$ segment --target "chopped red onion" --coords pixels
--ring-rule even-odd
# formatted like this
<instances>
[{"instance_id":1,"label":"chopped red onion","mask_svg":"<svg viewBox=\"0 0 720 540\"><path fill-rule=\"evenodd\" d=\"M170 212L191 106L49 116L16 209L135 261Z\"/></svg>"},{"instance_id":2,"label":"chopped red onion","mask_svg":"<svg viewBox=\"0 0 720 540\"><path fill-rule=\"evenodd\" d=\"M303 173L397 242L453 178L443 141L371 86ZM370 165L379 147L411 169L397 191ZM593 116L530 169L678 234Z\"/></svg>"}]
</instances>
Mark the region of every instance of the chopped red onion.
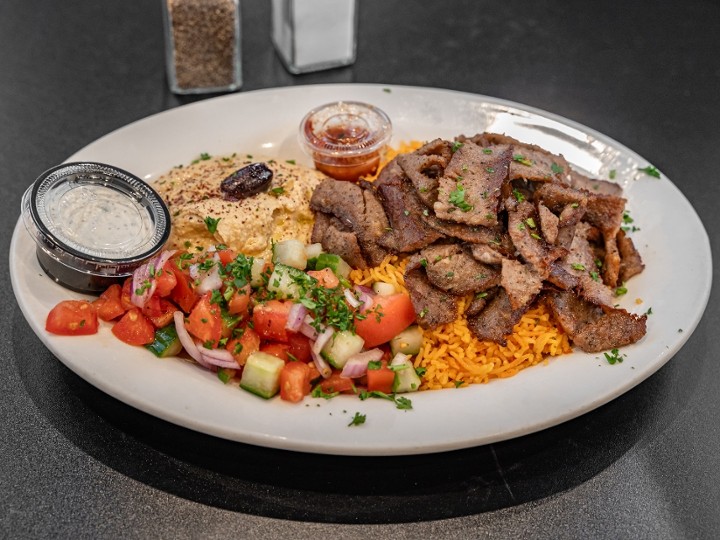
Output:
<instances>
[{"instance_id":1,"label":"chopped red onion","mask_svg":"<svg viewBox=\"0 0 720 540\"><path fill-rule=\"evenodd\" d=\"M208 354L209 353L220 350L216 349L209 350L199 347L200 353L203 359L207 364L221 368L238 369L238 365L232 357L230 360L224 360L216 357L216 356Z\"/></svg>"},{"instance_id":2,"label":"chopped red onion","mask_svg":"<svg viewBox=\"0 0 720 540\"><path fill-rule=\"evenodd\" d=\"M377 348L361 352L351 356L347 361L343 368L341 375L342 377L355 378L363 376L367 371L368 363L380 360L384 354L381 349Z\"/></svg>"},{"instance_id":3,"label":"chopped red onion","mask_svg":"<svg viewBox=\"0 0 720 540\"><path fill-rule=\"evenodd\" d=\"M314 319L310 315L306 315L300 327L300 332L307 337L314 341L318 338L318 331L311 325L314 323Z\"/></svg>"},{"instance_id":4,"label":"chopped red onion","mask_svg":"<svg viewBox=\"0 0 720 540\"><path fill-rule=\"evenodd\" d=\"M197 362L205 368L211 369L211 366L205 359L187 330L184 323L184 314L180 311L175 311L173 315L177 334L180 341L187 353Z\"/></svg>"},{"instance_id":5,"label":"chopped red onion","mask_svg":"<svg viewBox=\"0 0 720 540\"><path fill-rule=\"evenodd\" d=\"M285 328L290 331L295 332L300 331L308 311L306 307L299 303L294 303L291 308L289 312L289 316Z\"/></svg>"},{"instance_id":6,"label":"chopped red onion","mask_svg":"<svg viewBox=\"0 0 720 540\"><path fill-rule=\"evenodd\" d=\"M344 295L348 303L352 308L356 308L363 304L349 289L345 289L344 291Z\"/></svg>"},{"instance_id":7,"label":"chopped red onion","mask_svg":"<svg viewBox=\"0 0 720 540\"><path fill-rule=\"evenodd\" d=\"M357 285L356 284L355 289L358 293L359 300L362 304L361 313L371 308L374 302L373 298L375 294L373 290L363 286Z\"/></svg>"},{"instance_id":8,"label":"chopped red onion","mask_svg":"<svg viewBox=\"0 0 720 540\"><path fill-rule=\"evenodd\" d=\"M135 269L133 276L132 285L131 302L136 306L142 308L155 291L156 285L155 280L150 279L149 263L146 263Z\"/></svg>"},{"instance_id":9,"label":"chopped red onion","mask_svg":"<svg viewBox=\"0 0 720 540\"><path fill-rule=\"evenodd\" d=\"M220 261L219 257L216 253L213 257L214 263L208 272L200 272L201 280L197 290L200 295L201 295L214 290L220 289L222 285L222 279L219 273L219 267Z\"/></svg>"},{"instance_id":10,"label":"chopped red onion","mask_svg":"<svg viewBox=\"0 0 720 540\"><path fill-rule=\"evenodd\" d=\"M322 357L321 355L311 350L311 355L315 366L323 378L328 378L332 374L332 370L326 361Z\"/></svg>"},{"instance_id":11,"label":"chopped red onion","mask_svg":"<svg viewBox=\"0 0 720 540\"><path fill-rule=\"evenodd\" d=\"M334 333L334 329L329 326L322 331L315 341L312 346L312 351L319 355L321 350L325 345L332 337Z\"/></svg>"}]
</instances>

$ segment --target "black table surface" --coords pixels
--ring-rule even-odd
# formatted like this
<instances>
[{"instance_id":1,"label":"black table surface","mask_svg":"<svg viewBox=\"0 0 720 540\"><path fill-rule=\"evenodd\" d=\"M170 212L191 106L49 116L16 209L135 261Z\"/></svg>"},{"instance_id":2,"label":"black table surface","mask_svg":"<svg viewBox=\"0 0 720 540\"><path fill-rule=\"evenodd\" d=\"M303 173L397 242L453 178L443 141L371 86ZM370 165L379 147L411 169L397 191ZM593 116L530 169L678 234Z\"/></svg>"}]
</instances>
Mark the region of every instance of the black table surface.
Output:
<instances>
[{"instance_id":1,"label":"black table surface","mask_svg":"<svg viewBox=\"0 0 720 540\"><path fill-rule=\"evenodd\" d=\"M227 442L166 423L103 394L70 371L34 335L13 297L7 264L3 264L0 358L0 537L260 537L307 538L334 535L362 538L552 537L712 538L720 528L720 311L716 290L696 331L670 362L636 388L592 412L543 432L492 445L435 455L375 458L309 455ZM287 74L271 47L269 1L251 0L243 3L243 91L281 86L343 82L395 84L447 88L508 99L553 112L598 130L631 148L662 170L691 202L705 225L716 253L720 211L714 210L720 157L720 7L717 2L694 0L682 2L528 2L360 0L357 62L350 67L300 76ZM160 0L3 0L0 4L0 190L1 250L7 254L23 191L41 173L104 134L148 115L209 97L182 98L169 92L165 74ZM684 283L664 283L657 287L683 287Z\"/></svg>"}]
</instances>

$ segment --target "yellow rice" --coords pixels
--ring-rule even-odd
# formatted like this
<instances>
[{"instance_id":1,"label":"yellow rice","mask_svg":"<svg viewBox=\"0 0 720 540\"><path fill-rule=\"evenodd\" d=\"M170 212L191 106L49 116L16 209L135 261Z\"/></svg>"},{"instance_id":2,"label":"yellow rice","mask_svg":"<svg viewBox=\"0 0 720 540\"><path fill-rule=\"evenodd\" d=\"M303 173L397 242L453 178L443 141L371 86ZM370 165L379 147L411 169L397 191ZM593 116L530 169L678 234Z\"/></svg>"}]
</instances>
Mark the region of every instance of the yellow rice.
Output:
<instances>
[{"instance_id":1,"label":"yellow rice","mask_svg":"<svg viewBox=\"0 0 720 540\"><path fill-rule=\"evenodd\" d=\"M442 389L487 382L493 379L511 377L521 370L544 361L550 357L565 354L572 351L567 335L554 323L548 308L540 301L526 313L515 327L505 346L475 338L468 328L464 315L455 321L432 330L424 330L422 349L415 359L415 367L425 368L421 389ZM380 266L363 270L353 270L349 277L355 284L368 285L378 281L391 283L400 291L407 292L403 275L407 259L392 255L386 258ZM462 298L460 308L461 314L470 298Z\"/></svg>"}]
</instances>

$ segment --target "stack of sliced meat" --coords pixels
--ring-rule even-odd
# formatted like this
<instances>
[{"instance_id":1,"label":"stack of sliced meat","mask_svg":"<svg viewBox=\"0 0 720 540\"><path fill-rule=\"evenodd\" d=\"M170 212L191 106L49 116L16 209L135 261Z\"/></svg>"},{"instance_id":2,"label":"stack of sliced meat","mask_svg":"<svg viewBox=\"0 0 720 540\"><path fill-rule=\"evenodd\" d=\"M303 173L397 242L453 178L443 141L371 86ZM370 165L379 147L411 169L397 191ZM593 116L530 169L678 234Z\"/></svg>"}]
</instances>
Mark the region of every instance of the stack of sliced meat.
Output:
<instances>
[{"instance_id":1,"label":"stack of sliced meat","mask_svg":"<svg viewBox=\"0 0 720 540\"><path fill-rule=\"evenodd\" d=\"M356 184L325 179L315 191L310 205L318 213L312 239L323 244L324 249L343 256L352 267L377 266L389 252L410 255L404 276L420 325L429 329L458 319L463 304L470 329L479 339L504 343L514 326L537 299L545 298L556 319L579 349L594 353L634 343L646 333L646 316L637 316L615 306L615 289L644 268L639 253L621 228L626 201L618 184L588 178L574 171L563 157L503 135L485 133L470 137L460 136L454 141L434 140L412 153L399 155L382 170L376 182ZM472 301L461 303L461 299L472 295Z\"/></svg>"}]
</instances>

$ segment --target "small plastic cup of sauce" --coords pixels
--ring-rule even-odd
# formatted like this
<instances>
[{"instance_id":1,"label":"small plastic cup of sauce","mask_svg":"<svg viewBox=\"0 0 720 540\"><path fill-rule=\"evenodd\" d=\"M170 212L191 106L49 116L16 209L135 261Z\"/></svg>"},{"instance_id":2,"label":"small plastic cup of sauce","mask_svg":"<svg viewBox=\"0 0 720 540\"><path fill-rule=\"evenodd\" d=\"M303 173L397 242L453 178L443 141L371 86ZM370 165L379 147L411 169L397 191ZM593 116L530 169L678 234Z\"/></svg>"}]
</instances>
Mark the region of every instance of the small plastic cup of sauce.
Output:
<instances>
[{"instance_id":1,"label":"small plastic cup of sauce","mask_svg":"<svg viewBox=\"0 0 720 540\"><path fill-rule=\"evenodd\" d=\"M380 163L382 151L392 137L392 124L387 114L375 106L359 102L349 101L340 101L323 105L312 110L304 117L300 125L299 134L300 145L313 160L318 170L333 178L340 180L355 181L364 176L370 176L376 172Z\"/></svg>"},{"instance_id":2,"label":"small plastic cup of sauce","mask_svg":"<svg viewBox=\"0 0 720 540\"><path fill-rule=\"evenodd\" d=\"M22 216L26 228L36 243L36 255L41 267L55 281L67 288L84 293L97 293L131 275L134 270L161 250L170 235L170 216L165 203L149 185L126 171L100 163L85 162L62 164L45 172L27 189L22 200Z\"/></svg>"}]
</instances>

